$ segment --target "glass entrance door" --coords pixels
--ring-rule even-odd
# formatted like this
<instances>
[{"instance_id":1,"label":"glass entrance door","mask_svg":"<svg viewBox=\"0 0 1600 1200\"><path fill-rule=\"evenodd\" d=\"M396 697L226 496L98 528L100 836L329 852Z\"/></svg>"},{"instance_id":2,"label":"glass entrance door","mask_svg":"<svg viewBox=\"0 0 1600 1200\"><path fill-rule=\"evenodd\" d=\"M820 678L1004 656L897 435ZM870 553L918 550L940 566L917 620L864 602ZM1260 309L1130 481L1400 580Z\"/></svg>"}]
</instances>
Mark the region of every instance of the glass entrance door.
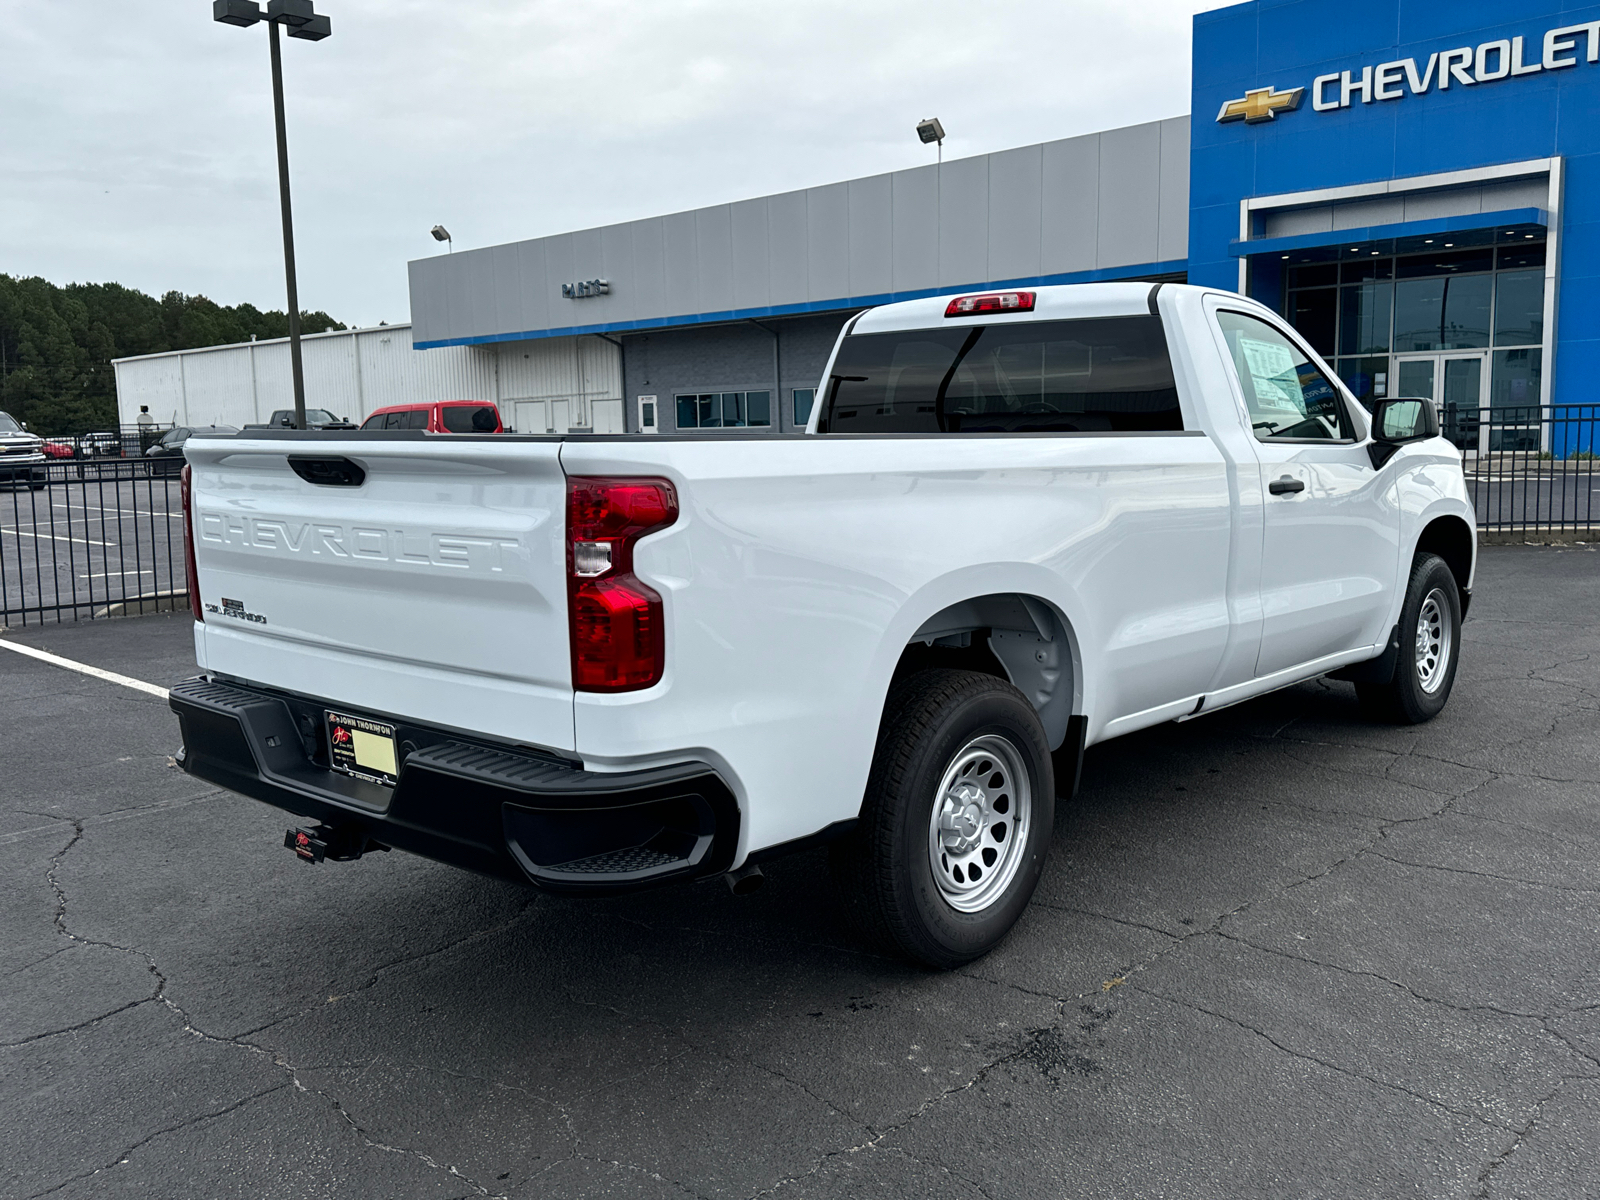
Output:
<instances>
[{"instance_id":1,"label":"glass entrance door","mask_svg":"<svg viewBox=\"0 0 1600 1200\"><path fill-rule=\"evenodd\" d=\"M1437 364L1436 355L1417 358L1398 360L1396 366L1396 386L1391 395L1398 398L1426 398L1436 401L1436 384Z\"/></svg>"},{"instance_id":2,"label":"glass entrance door","mask_svg":"<svg viewBox=\"0 0 1600 1200\"><path fill-rule=\"evenodd\" d=\"M1480 422L1480 410L1488 405L1488 372L1485 352L1399 356L1395 359L1396 385L1391 394L1397 397L1428 398L1439 408L1442 433L1460 448L1476 443Z\"/></svg>"}]
</instances>

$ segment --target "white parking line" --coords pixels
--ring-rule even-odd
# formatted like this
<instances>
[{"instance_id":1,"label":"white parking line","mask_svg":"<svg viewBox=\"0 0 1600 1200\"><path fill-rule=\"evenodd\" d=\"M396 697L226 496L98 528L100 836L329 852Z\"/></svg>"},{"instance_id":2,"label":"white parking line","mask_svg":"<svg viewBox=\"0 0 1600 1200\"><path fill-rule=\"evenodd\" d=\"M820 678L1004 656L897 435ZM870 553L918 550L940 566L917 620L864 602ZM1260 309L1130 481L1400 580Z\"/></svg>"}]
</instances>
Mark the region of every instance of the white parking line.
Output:
<instances>
[{"instance_id":1,"label":"white parking line","mask_svg":"<svg viewBox=\"0 0 1600 1200\"><path fill-rule=\"evenodd\" d=\"M28 531L14 529L7 527L0 527L0 533L5 533L42 540L54 540L80 544L115 548L119 543L111 543L90 539L84 539L52 534L40 534Z\"/></svg>"},{"instance_id":2,"label":"white parking line","mask_svg":"<svg viewBox=\"0 0 1600 1200\"><path fill-rule=\"evenodd\" d=\"M143 510L125 510L107 507L71 505L56 503L54 507L66 509L70 512L114 514L123 518L156 517L165 516L171 518L182 519L182 512Z\"/></svg>"},{"instance_id":3,"label":"white parking line","mask_svg":"<svg viewBox=\"0 0 1600 1200\"><path fill-rule=\"evenodd\" d=\"M168 690L136 679L84 664L24 645L0 639L0 647L60 667L136 690L163 699L168 696Z\"/></svg>"}]
</instances>

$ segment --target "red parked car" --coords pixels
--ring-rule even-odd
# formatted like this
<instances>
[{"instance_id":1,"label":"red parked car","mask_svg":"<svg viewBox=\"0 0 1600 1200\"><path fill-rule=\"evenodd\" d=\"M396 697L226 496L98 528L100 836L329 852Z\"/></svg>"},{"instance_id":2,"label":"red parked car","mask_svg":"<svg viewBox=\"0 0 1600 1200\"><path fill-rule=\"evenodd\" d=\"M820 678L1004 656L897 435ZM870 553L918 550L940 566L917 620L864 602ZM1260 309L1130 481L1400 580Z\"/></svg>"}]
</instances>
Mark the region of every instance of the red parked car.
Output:
<instances>
[{"instance_id":1,"label":"red parked car","mask_svg":"<svg viewBox=\"0 0 1600 1200\"><path fill-rule=\"evenodd\" d=\"M504 431L497 408L492 402L452 400L425 404L394 405L377 409L362 423L361 430L401 429L418 430L439 433L499 433Z\"/></svg>"}]
</instances>

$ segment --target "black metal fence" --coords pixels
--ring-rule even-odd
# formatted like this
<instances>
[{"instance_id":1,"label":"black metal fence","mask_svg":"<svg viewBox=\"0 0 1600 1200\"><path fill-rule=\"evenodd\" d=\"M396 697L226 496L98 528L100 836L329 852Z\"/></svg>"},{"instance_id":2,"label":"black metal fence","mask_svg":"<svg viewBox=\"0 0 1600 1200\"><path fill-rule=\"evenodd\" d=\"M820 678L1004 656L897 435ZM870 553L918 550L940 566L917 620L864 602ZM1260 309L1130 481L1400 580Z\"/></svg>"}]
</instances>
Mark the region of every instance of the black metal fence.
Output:
<instances>
[{"instance_id":1,"label":"black metal fence","mask_svg":"<svg viewBox=\"0 0 1600 1200\"><path fill-rule=\"evenodd\" d=\"M52 459L25 478L0 482L0 625L11 626L186 608L180 456L148 455L164 431L146 426L120 432L115 452L94 447L71 458ZM1600 523L1600 460L1600 405L1485 410L1467 416L1447 412L1444 432L1462 449L1464 469L1481 530L1497 534L1538 536L1565 532L1589 537Z\"/></svg>"},{"instance_id":2,"label":"black metal fence","mask_svg":"<svg viewBox=\"0 0 1600 1200\"><path fill-rule=\"evenodd\" d=\"M179 457L162 460L114 458L54 461L0 485L0 625L11 626L152 612L187 607Z\"/></svg>"},{"instance_id":3,"label":"black metal fence","mask_svg":"<svg viewBox=\"0 0 1600 1200\"><path fill-rule=\"evenodd\" d=\"M1462 450L1465 475L1481 530L1503 534L1592 533L1600 522L1600 509L1595 495L1600 486L1600 405L1567 405L1548 407L1511 407L1445 414L1444 431Z\"/></svg>"}]
</instances>

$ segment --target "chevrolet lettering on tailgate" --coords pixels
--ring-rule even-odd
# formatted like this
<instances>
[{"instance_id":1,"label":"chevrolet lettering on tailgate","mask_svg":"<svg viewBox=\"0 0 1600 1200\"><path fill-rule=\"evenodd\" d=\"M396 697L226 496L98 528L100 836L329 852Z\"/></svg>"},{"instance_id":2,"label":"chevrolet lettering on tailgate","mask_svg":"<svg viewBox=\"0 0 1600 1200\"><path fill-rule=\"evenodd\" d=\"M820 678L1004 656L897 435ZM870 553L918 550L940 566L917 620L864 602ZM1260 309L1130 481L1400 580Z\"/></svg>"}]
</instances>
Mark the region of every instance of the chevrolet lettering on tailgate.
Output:
<instances>
[{"instance_id":1,"label":"chevrolet lettering on tailgate","mask_svg":"<svg viewBox=\"0 0 1600 1200\"><path fill-rule=\"evenodd\" d=\"M391 527L299 522L273 518L201 512L197 517L199 540L248 550L295 556L328 556L333 558L412 564L456 570L496 573L515 571L520 543L517 538L492 538Z\"/></svg>"}]
</instances>

